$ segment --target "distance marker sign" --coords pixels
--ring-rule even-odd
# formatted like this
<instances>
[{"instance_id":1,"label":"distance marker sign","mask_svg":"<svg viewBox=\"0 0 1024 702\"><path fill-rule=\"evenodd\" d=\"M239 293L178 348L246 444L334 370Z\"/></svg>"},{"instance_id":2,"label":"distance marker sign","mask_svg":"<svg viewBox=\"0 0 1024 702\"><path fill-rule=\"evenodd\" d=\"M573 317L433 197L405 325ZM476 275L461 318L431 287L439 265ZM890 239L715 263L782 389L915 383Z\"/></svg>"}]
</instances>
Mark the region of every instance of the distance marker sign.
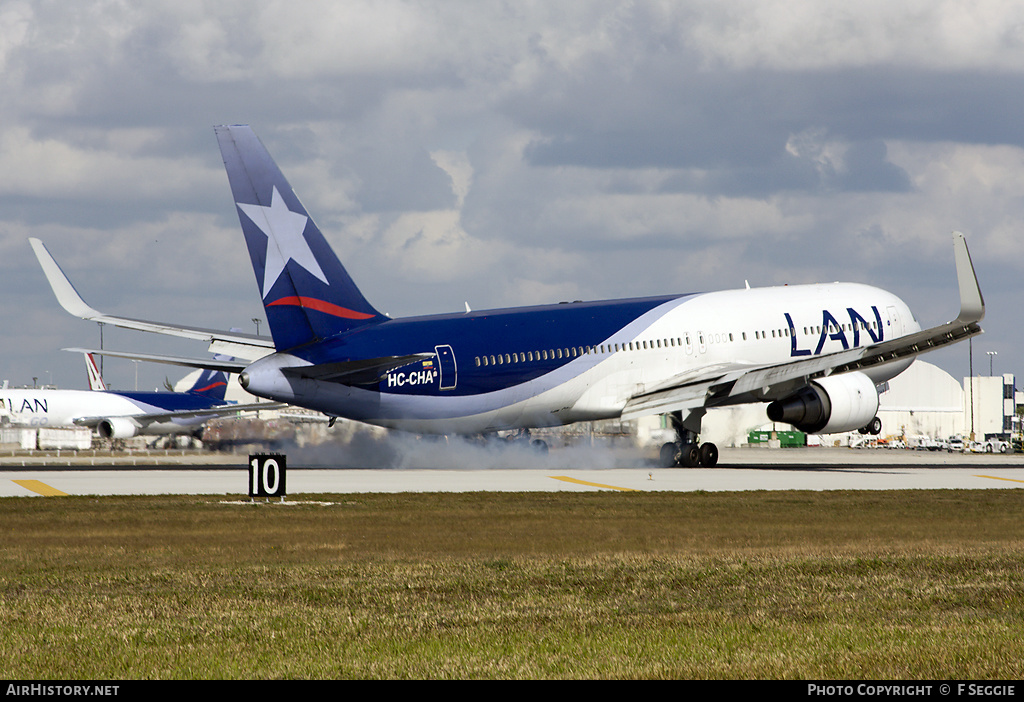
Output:
<instances>
[{"instance_id":1,"label":"distance marker sign","mask_svg":"<svg viewBox=\"0 0 1024 702\"><path fill-rule=\"evenodd\" d=\"M282 454L254 454L249 456L249 497L284 497L286 493L286 457Z\"/></svg>"}]
</instances>

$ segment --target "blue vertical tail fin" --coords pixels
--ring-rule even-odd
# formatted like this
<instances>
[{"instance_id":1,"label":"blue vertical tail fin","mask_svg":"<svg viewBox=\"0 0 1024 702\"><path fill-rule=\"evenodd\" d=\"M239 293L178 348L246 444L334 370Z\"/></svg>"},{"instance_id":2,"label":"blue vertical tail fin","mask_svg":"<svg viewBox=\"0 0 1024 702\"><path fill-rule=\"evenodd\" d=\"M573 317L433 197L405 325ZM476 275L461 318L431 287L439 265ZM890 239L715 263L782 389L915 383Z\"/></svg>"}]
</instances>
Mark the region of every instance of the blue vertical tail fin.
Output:
<instances>
[{"instance_id":1,"label":"blue vertical tail fin","mask_svg":"<svg viewBox=\"0 0 1024 702\"><path fill-rule=\"evenodd\" d=\"M362 325L386 320L363 296L299 200L266 149L248 126L217 126L215 130L275 345L279 352L341 333Z\"/></svg>"},{"instance_id":2,"label":"blue vertical tail fin","mask_svg":"<svg viewBox=\"0 0 1024 702\"><path fill-rule=\"evenodd\" d=\"M228 376L222 371L207 370L202 371L194 384L187 392L222 402L225 400L228 383ZM215 356L215 358L227 358L222 356L220 357Z\"/></svg>"}]
</instances>

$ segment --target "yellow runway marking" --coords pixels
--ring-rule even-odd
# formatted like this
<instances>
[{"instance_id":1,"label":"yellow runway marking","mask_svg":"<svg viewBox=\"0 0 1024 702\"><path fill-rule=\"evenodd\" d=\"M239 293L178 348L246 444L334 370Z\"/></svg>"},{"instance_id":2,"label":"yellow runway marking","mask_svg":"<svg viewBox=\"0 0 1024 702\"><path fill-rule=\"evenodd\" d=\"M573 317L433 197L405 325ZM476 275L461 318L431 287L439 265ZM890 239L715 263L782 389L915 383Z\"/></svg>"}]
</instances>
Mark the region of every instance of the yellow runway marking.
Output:
<instances>
[{"instance_id":1,"label":"yellow runway marking","mask_svg":"<svg viewBox=\"0 0 1024 702\"><path fill-rule=\"evenodd\" d=\"M67 496L67 494L40 481L36 480L13 480L13 482L29 490L45 496Z\"/></svg>"},{"instance_id":2,"label":"yellow runway marking","mask_svg":"<svg viewBox=\"0 0 1024 702\"><path fill-rule=\"evenodd\" d=\"M997 480L1002 480L1011 482L1024 483L1024 480L1013 479L994 476L981 475L977 475L974 477L979 477L992 479Z\"/></svg>"},{"instance_id":3,"label":"yellow runway marking","mask_svg":"<svg viewBox=\"0 0 1024 702\"><path fill-rule=\"evenodd\" d=\"M622 491L635 491L634 489L603 484L585 481L565 476L548 476L553 479L560 480L567 482L583 485Z\"/></svg>"}]
</instances>

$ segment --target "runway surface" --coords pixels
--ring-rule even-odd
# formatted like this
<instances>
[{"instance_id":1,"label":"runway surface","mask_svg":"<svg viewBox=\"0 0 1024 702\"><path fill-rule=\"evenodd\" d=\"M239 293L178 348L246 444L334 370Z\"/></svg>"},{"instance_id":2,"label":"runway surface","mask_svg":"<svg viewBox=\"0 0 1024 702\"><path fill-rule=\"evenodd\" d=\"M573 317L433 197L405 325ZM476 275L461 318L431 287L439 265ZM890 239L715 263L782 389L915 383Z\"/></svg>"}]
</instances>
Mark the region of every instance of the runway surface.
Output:
<instances>
[{"instance_id":1,"label":"runway surface","mask_svg":"<svg viewBox=\"0 0 1024 702\"><path fill-rule=\"evenodd\" d=\"M594 469L576 461L562 461L554 451L541 467L389 468L368 469L290 467L287 472L287 495L294 496L321 493L412 492L664 491L973 489L1024 489L1024 456L937 454L902 451L864 451L833 449L722 449L720 466L712 469L664 469L644 465L642 461ZM133 466L129 465L81 465L81 461L38 458L34 464L21 466L9 458L0 467L0 496L209 494L247 497L249 477L244 455L215 464L197 465L179 461L174 465Z\"/></svg>"}]
</instances>

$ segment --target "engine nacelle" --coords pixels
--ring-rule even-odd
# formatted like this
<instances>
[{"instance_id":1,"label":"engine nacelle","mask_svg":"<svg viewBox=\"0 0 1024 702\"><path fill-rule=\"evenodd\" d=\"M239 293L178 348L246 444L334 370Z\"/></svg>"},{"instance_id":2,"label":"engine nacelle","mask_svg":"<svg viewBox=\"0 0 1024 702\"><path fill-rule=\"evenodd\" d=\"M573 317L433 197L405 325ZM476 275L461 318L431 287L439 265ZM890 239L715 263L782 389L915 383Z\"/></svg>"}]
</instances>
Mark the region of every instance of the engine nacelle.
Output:
<instances>
[{"instance_id":1,"label":"engine nacelle","mask_svg":"<svg viewBox=\"0 0 1024 702\"><path fill-rule=\"evenodd\" d=\"M867 426L876 415L879 407L879 397L874 381L863 373L855 372L818 379L790 396L769 404L767 410L768 416L772 421L789 423L799 430L808 433L834 433L856 430Z\"/></svg>"},{"instance_id":2,"label":"engine nacelle","mask_svg":"<svg viewBox=\"0 0 1024 702\"><path fill-rule=\"evenodd\" d=\"M100 437L106 439L122 439L134 437L138 433L139 427L136 423L127 418L119 417L102 419L97 426L97 430Z\"/></svg>"}]
</instances>

